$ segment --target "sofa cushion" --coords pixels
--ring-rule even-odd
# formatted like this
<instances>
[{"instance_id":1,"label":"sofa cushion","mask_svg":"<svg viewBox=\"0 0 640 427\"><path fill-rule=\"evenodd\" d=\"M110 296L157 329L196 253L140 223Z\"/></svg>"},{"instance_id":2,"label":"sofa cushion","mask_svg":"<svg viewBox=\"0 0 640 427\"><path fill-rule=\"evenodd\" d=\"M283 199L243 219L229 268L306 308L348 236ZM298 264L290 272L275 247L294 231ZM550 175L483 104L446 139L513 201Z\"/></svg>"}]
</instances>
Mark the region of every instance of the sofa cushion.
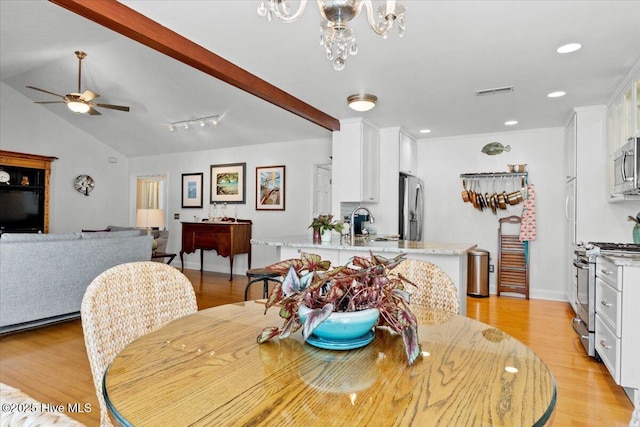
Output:
<instances>
[{"instance_id":1,"label":"sofa cushion","mask_svg":"<svg viewBox=\"0 0 640 427\"><path fill-rule=\"evenodd\" d=\"M6 242L11 241L28 242L35 241L33 242L44 241L73 240L80 239L81 237L80 233L76 232L72 233L49 234L35 233L3 233L0 239L0 241Z\"/></svg>"},{"instance_id":2,"label":"sofa cushion","mask_svg":"<svg viewBox=\"0 0 640 427\"><path fill-rule=\"evenodd\" d=\"M133 230L137 231L140 235L145 235L146 233L146 229L142 229L133 227L117 226L113 225L109 225L106 229L112 232L127 231Z\"/></svg>"},{"instance_id":3,"label":"sofa cushion","mask_svg":"<svg viewBox=\"0 0 640 427\"><path fill-rule=\"evenodd\" d=\"M121 237L128 237L139 236L140 234L138 230L125 230L123 231L96 232L87 232L81 233L82 239L110 238Z\"/></svg>"}]
</instances>

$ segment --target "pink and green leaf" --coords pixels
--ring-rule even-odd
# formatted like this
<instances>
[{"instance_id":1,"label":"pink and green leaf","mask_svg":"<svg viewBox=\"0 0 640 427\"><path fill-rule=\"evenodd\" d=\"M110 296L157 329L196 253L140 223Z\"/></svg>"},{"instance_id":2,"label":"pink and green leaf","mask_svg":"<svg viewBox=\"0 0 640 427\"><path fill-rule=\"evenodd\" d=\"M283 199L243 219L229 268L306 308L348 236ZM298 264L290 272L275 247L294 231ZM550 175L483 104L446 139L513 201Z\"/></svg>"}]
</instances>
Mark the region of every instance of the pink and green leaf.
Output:
<instances>
[{"instance_id":1,"label":"pink and green leaf","mask_svg":"<svg viewBox=\"0 0 640 427\"><path fill-rule=\"evenodd\" d=\"M308 314L305 320L304 324L303 335L306 340L311 334L316 327L330 316L334 308L333 304L329 303L320 309L315 309Z\"/></svg>"},{"instance_id":2,"label":"pink and green leaf","mask_svg":"<svg viewBox=\"0 0 640 427\"><path fill-rule=\"evenodd\" d=\"M301 289L300 280L293 266L291 266L288 271L282 283L282 290L286 298L294 294L299 293Z\"/></svg>"},{"instance_id":3,"label":"pink and green leaf","mask_svg":"<svg viewBox=\"0 0 640 427\"><path fill-rule=\"evenodd\" d=\"M279 328L274 326L270 326L263 329L261 333L257 338L257 343L261 344L270 340L279 334L280 332Z\"/></svg>"},{"instance_id":4,"label":"pink and green leaf","mask_svg":"<svg viewBox=\"0 0 640 427\"><path fill-rule=\"evenodd\" d=\"M417 328L413 327L409 327L403 329L402 337L403 339L405 350L409 363L412 364L417 358L420 354L420 348L418 340Z\"/></svg>"}]
</instances>

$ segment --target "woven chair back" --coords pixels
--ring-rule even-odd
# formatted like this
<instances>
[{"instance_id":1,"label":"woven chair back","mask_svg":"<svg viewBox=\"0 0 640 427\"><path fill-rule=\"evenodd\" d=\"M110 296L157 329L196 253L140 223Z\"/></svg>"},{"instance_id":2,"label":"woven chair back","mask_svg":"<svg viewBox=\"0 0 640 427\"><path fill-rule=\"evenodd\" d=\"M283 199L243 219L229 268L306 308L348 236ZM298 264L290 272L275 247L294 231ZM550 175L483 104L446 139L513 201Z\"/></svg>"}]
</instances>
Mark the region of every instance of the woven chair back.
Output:
<instances>
[{"instance_id":1,"label":"woven chair back","mask_svg":"<svg viewBox=\"0 0 640 427\"><path fill-rule=\"evenodd\" d=\"M407 290L411 293L411 304L418 304L431 308L455 313L459 313L460 309L460 304L457 289L450 277L436 265L430 262L411 259L405 259L391 272L402 276L414 283L417 287L413 287L409 286Z\"/></svg>"},{"instance_id":2,"label":"woven chair back","mask_svg":"<svg viewBox=\"0 0 640 427\"><path fill-rule=\"evenodd\" d=\"M116 266L104 272L94 279L85 292L81 307L81 316L85 342L97 395L100 405L102 426L111 426L102 390L102 383L105 370L119 352L134 339L153 331L174 320L197 311L196 297L191 282L180 271L166 264L148 261L128 263Z\"/></svg>"}]
</instances>

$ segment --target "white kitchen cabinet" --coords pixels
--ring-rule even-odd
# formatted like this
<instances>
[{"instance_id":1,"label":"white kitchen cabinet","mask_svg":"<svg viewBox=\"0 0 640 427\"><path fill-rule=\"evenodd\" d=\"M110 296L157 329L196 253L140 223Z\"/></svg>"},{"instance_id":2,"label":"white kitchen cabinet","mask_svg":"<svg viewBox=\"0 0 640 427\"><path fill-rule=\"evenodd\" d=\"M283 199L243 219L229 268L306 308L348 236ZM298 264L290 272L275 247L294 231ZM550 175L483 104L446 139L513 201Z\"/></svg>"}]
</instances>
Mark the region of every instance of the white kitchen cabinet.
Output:
<instances>
[{"instance_id":1,"label":"white kitchen cabinet","mask_svg":"<svg viewBox=\"0 0 640 427\"><path fill-rule=\"evenodd\" d=\"M638 305L640 301L640 258L609 256L599 256L596 263L596 311L595 342L596 350L615 381L619 385L633 389L640 389L640 365L637 358L640 351L640 312Z\"/></svg>"},{"instance_id":2,"label":"white kitchen cabinet","mask_svg":"<svg viewBox=\"0 0 640 427\"><path fill-rule=\"evenodd\" d=\"M601 207L603 200L594 189L601 189L603 194L606 187L606 169L603 157L606 153L606 106L576 107L574 113L565 130L565 145L564 149L565 157L564 173L565 177L565 204L564 208L565 230L564 243L565 263L564 278L566 298L575 310L576 304L575 281L575 269L572 264L576 242L603 241L598 228L592 224L605 224L609 219Z\"/></svg>"},{"instance_id":3,"label":"white kitchen cabinet","mask_svg":"<svg viewBox=\"0 0 640 427\"><path fill-rule=\"evenodd\" d=\"M613 160L614 152L624 145L631 138L640 136L640 60L634 67L629 75L624 81L617 91L608 107L607 116L607 153L608 185L609 201L613 202L636 201L640 200L640 196L615 194L614 189L614 181Z\"/></svg>"},{"instance_id":4,"label":"white kitchen cabinet","mask_svg":"<svg viewBox=\"0 0 640 427\"><path fill-rule=\"evenodd\" d=\"M360 119L341 121L341 131L334 132L333 143L333 171L334 175L333 184L337 198L337 206L342 202L355 202L376 203L379 197L380 151L380 138L378 130Z\"/></svg>"},{"instance_id":5,"label":"white kitchen cabinet","mask_svg":"<svg viewBox=\"0 0 640 427\"><path fill-rule=\"evenodd\" d=\"M575 113L571 119L565 130L565 164L564 168L565 176L565 229L564 250L568 259L573 261L576 241L576 167L577 155L576 157L577 133L576 129L577 119ZM566 271L565 276L565 289L566 297L575 312L577 313L577 285L576 270L571 263L566 263L565 267Z\"/></svg>"},{"instance_id":6,"label":"white kitchen cabinet","mask_svg":"<svg viewBox=\"0 0 640 427\"><path fill-rule=\"evenodd\" d=\"M400 158L399 168L400 172L409 175L415 176L417 172L417 143L407 135L400 131L399 136L399 160Z\"/></svg>"}]
</instances>

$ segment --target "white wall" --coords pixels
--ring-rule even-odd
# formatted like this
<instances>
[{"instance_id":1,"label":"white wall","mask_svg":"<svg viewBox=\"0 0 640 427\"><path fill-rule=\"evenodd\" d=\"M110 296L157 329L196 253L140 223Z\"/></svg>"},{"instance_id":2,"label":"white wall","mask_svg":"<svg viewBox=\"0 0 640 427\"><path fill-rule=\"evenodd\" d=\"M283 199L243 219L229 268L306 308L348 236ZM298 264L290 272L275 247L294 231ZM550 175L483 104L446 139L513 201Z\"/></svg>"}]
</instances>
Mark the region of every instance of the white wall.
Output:
<instances>
[{"instance_id":1,"label":"white wall","mask_svg":"<svg viewBox=\"0 0 640 427\"><path fill-rule=\"evenodd\" d=\"M439 242L474 243L480 248L490 252L491 264L497 264L498 228L498 217L522 214L522 204L511 207L495 216L490 209L480 212L469 203L464 203L461 198L462 184L459 174L483 172L506 172L508 164L528 163L529 182L536 186L536 198L537 240L530 243L530 296L536 298L564 300L564 255L563 251L564 221L564 189L563 160L564 128L549 128L529 131L460 136L447 138L432 138L418 140L418 176L425 181L426 193L426 240ZM486 144L495 141L510 146L512 151L493 156L486 155L480 151ZM490 278L491 293L496 293L496 273L491 273Z\"/></svg>"},{"instance_id":2,"label":"white wall","mask_svg":"<svg viewBox=\"0 0 640 427\"><path fill-rule=\"evenodd\" d=\"M34 103L29 99L5 84L0 82L0 148L4 150L58 157L52 164L50 195L50 233L62 233L87 229L103 228L110 224L127 223L129 208L128 175L128 159L88 134L78 129L41 106ZM74 187L74 179L80 174L87 174L93 177L96 183L95 187L88 197L77 192ZM117 163L108 163L109 156L117 159ZM81 117L92 120L99 119L94 117Z\"/></svg>"},{"instance_id":3,"label":"white wall","mask_svg":"<svg viewBox=\"0 0 640 427\"><path fill-rule=\"evenodd\" d=\"M312 218L313 165L330 163L331 149L331 138L326 138L204 151L136 158L130 159L130 186L135 185L135 177L141 175L167 174L169 187L168 204L169 208L167 228L169 232L168 251L179 253L181 245L181 220L193 221L195 215L205 217L209 215L210 202L210 165L217 164L246 162L246 204L228 205L227 215L233 216L237 205L238 218L253 220L252 237L257 238L297 235L312 233L307 228ZM255 211L256 166L285 165L286 195L284 211ZM181 174L186 173L204 173L203 209L181 209ZM274 263L278 260L275 246L252 245L252 267L260 267ZM208 271L229 272L229 259L220 257L213 251L204 251L204 269ZM234 260L234 274L244 274L247 268L247 255L239 255ZM184 254L185 267L199 269L200 254L198 250L195 254ZM173 219L175 213L180 214L180 220ZM173 265L180 266L179 259L175 259ZM219 215L221 206L217 206Z\"/></svg>"}]
</instances>

